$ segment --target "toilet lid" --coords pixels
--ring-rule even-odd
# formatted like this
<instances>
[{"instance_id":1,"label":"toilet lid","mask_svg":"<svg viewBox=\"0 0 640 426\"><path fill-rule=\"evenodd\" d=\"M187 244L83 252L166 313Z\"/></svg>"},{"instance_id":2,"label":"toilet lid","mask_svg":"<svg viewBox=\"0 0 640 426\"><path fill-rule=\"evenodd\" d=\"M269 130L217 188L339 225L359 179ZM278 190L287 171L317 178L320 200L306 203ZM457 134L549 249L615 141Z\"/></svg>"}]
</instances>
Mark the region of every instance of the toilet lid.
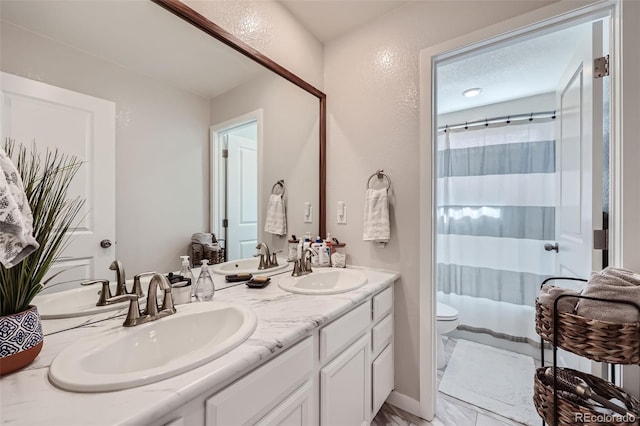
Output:
<instances>
[{"instance_id":1,"label":"toilet lid","mask_svg":"<svg viewBox=\"0 0 640 426\"><path fill-rule=\"evenodd\" d=\"M454 308L450 306L443 303L437 302L437 320L454 320L458 318L458 311Z\"/></svg>"}]
</instances>

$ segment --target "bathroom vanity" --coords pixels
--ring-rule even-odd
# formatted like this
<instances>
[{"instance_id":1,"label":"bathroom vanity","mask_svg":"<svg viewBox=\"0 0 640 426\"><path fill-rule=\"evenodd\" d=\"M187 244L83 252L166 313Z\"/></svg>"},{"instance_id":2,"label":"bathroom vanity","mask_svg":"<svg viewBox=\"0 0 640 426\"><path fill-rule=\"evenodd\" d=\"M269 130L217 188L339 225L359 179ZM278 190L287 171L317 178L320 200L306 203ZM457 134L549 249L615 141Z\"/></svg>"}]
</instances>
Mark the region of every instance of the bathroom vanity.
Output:
<instances>
[{"instance_id":1,"label":"bathroom vanity","mask_svg":"<svg viewBox=\"0 0 640 426\"><path fill-rule=\"evenodd\" d=\"M398 277L397 273L355 267L367 276L367 284L349 292L327 295L309 295L286 292L277 283L291 274L285 273L272 276L272 283L264 289L249 289L243 284L217 291L214 299L245 304L257 315L257 327L251 336L242 344L219 358L179 375L146 385L113 392L79 393L57 389L48 379L49 366L58 353L78 339L113 332L122 328L123 315L47 335L43 351L33 364L18 372L0 379L0 423L5 424L56 425L234 425L247 424L276 425L368 425L393 388L393 284ZM61 328L46 323L71 320L45 320L45 331Z\"/></svg>"}]
</instances>

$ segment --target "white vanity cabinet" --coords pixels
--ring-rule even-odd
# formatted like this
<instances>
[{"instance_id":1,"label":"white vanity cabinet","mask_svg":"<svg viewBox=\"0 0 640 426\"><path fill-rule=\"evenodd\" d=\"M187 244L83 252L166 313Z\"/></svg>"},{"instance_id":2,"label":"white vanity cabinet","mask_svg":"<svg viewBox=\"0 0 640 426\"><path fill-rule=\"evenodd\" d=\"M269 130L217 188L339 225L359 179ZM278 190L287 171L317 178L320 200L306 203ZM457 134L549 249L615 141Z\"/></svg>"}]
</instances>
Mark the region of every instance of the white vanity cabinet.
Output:
<instances>
[{"instance_id":1,"label":"white vanity cabinet","mask_svg":"<svg viewBox=\"0 0 640 426\"><path fill-rule=\"evenodd\" d=\"M165 426L190 425L222 426L249 425L262 425L304 426L311 425L334 426L368 425L393 389L393 287L387 287L330 323L316 330L312 334L279 355L213 395L205 396L192 401L155 424Z\"/></svg>"}]
</instances>

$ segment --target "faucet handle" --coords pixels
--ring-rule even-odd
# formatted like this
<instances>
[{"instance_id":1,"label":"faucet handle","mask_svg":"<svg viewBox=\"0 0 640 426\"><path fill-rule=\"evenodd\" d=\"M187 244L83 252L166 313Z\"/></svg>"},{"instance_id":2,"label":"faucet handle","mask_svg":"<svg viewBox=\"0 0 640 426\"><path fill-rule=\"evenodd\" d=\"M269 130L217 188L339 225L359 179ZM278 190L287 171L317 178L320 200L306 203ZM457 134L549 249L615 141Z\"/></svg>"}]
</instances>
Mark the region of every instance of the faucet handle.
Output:
<instances>
[{"instance_id":1,"label":"faucet handle","mask_svg":"<svg viewBox=\"0 0 640 426\"><path fill-rule=\"evenodd\" d=\"M282 250L278 250L276 251L271 253L271 257L270 262L271 267L275 267L278 266L277 255L278 253L282 253Z\"/></svg>"},{"instance_id":2,"label":"faucet handle","mask_svg":"<svg viewBox=\"0 0 640 426\"><path fill-rule=\"evenodd\" d=\"M260 253L258 253L253 257L258 257L259 255L260 259L258 269L261 270L266 269L265 258L264 254Z\"/></svg>"},{"instance_id":3,"label":"faucet handle","mask_svg":"<svg viewBox=\"0 0 640 426\"><path fill-rule=\"evenodd\" d=\"M102 288L99 294L99 299L95 306L104 306L109 304L108 299L112 297L109 284L109 280L105 279L95 279L97 280L92 280L81 282L81 286L87 286L95 284L102 284Z\"/></svg>"},{"instance_id":4,"label":"faucet handle","mask_svg":"<svg viewBox=\"0 0 640 426\"><path fill-rule=\"evenodd\" d=\"M140 315L138 296L134 294L125 294L123 295L118 295L107 299L107 303L115 303L127 300L130 301L128 312L125 320L122 326L129 327L137 325Z\"/></svg>"},{"instance_id":5,"label":"faucet handle","mask_svg":"<svg viewBox=\"0 0 640 426\"><path fill-rule=\"evenodd\" d=\"M170 311L171 313L175 313L176 309L174 304L172 292L172 288L170 285L170 287L164 290L163 304L162 305L161 310L164 311Z\"/></svg>"},{"instance_id":6,"label":"faucet handle","mask_svg":"<svg viewBox=\"0 0 640 426\"><path fill-rule=\"evenodd\" d=\"M144 272L138 274L134 276L133 286L130 294L135 294L139 297L144 297L144 294L142 290L140 278L143 277L150 276L155 274L155 272Z\"/></svg>"}]
</instances>

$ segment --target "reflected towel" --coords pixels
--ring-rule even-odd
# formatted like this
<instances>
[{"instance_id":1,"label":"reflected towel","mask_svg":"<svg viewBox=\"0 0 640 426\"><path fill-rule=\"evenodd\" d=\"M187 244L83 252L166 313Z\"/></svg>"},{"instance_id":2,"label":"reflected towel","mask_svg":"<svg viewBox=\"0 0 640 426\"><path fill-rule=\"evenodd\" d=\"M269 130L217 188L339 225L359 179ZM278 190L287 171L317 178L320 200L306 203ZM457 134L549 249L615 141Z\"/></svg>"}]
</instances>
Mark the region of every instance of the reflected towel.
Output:
<instances>
[{"instance_id":1,"label":"reflected towel","mask_svg":"<svg viewBox=\"0 0 640 426\"><path fill-rule=\"evenodd\" d=\"M364 224L363 241L381 242L385 243L389 241L390 237L389 206L387 190L385 187L381 189L367 189L364 210Z\"/></svg>"},{"instance_id":2,"label":"reflected towel","mask_svg":"<svg viewBox=\"0 0 640 426\"><path fill-rule=\"evenodd\" d=\"M544 284L541 289L537 297L538 302L542 305L548 307L553 313L554 304L555 300L561 295L565 294L570 295L576 295L580 294L571 289L565 289L548 284ZM578 302L579 298L570 297L566 297L559 300L558 307L559 312L573 313Z\"/></svg>"},{"instance_id":3,"label":"reflected towel","mask_svg":"<svg viewBox=\"0 0 640 426\"><path fill-rule=\"evenodd\" d=\"M5 268L10 268L18 264L27 256L39 248L39 244L33 236L33 217L23 185L21 178L11 160L2 148L0 148L0 262Z\"/></svg>"},{"instance_id":4,"label":"reflected towel","mask_svg":"<svg viewBox=\"0 0 640 426\"><path fill-rule=\"evenodd\" d=\"M640 275L631 271L610 267L600 272L593 272L582 295L606 299L630 301L640 305ZM577 309L577 314L586 318L615 323L629 323L639 321L640 317L637 309L631 305L602 302L585 299L581 299Z\"/></svg>"},{"instance_id":5,"label":"reflected towel","mask_svg":"<svg viewBox=\"0 0 640 426\"><path fill-rule=\"evenodd\" d=\"M271 194L268 201L266 218L264 231L273 234L280 235L278 236L286 235L287 231L287 224L285 203L282 194Z\"/></svg>"}]
</instances>

